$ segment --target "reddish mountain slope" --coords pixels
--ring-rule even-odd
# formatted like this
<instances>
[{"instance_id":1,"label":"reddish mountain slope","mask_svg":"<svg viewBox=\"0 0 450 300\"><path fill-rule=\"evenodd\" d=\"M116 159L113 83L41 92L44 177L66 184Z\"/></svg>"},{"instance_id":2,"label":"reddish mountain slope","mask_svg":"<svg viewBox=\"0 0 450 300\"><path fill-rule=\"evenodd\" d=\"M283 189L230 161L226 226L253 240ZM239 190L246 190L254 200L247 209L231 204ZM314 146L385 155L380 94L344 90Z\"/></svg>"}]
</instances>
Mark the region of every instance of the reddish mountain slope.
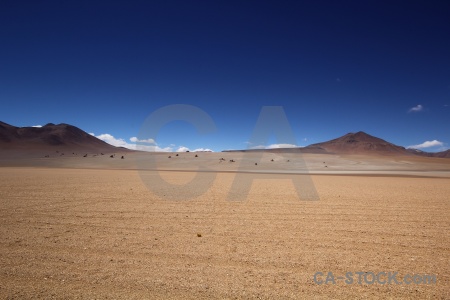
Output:
<instances>
[{"instance_id":1,"label":"reddish mountain slope","mask_svg":"<svg viewBox=\"0 0 450 300\"><path fill-rule=\"evenodd\" d=\"M434 153L433 152L433 157L446 158L450 158L450 149L445 151Z\"/></svg>"},{"instance_id":2,"label":"reddish mountain slope","mask_svg":"<svg viewBox=\"0 0 450 300\"><path fill-rule=\"evenodd\" d=\"M356 133L349 133L341 137L325 142L314 144L304 148L314 147L318 147L323 149L330 153L343 154L367 154L390 155L414 155L403 147L390 143L384 140L370 135L361 131Z\"/></svg>"},{"instance_id":3,"label":"reddish mountain slope","mask_svg":"<svg viewBox=\"0 0 450 300\"><path fill-rule=\"evenodd\" d=\"M83 150L88 151L117 151L118 148L104 142L74 126L66 124L60 124L56 125L51 123L39 128L33 127L16 127L0 121L0 149L5 150L57 150L79 151Z\"/></svg>"}]
</instances>

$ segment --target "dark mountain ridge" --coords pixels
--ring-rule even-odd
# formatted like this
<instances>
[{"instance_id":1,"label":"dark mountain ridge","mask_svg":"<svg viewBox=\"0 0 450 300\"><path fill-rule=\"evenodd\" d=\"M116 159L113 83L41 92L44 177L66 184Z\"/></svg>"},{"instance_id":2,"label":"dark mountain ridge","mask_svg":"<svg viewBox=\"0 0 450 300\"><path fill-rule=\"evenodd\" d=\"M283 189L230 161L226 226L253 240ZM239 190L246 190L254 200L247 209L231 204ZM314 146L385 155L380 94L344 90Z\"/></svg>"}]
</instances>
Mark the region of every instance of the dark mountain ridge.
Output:
<instances>
[{"instance_id":1,"label":"dark mountain ridge","mask_svg":"<svg viewBox=\"0 0 450 300\"><path fill-rule=\"evenodd\" d=\"M369 153L385 155L409 155L413 154L405 148L388 142L384 140L361 131L354 133L350 133L332 140L320 143L313 144L306 147L320 147L330 153L343 154L371 154Z\"/></svg>"},{"instance_id":2,"label":"dark mountain ridge","mask_svg":"<svg viewBox=\"0 0 450 300\"><path fill-rule=\"evenodd\" d=\"M121 147L115 147L99 139L72 125L62 123L57 125L49 123L41 127L17 127L0 121L0 149L5 150L55 150L101 152L134 151ZM390 155L418 156L427 157L450 158L450 149L445 151L434 153L427 152L415 149L407 149L361 131L354 133L349 133L335 139L324 142L309 145L305 147L291 148L257 149L235 150L226 150L223 152L237 151L241 152L248 151L254 152L293 153L335 154Z\"/></svg>"},{"instance_id":3,"label":"dark mountain ridge","mask_svg":"<svg viewBox=\"0 0 450 300\"><path fill-rule=\"evenodd\" d=\"M258 149L236 150L226 150L226 152L235 151L244 152L242 151L256 152L261 151L265 152L302 153L314 153L318 154L325 153L329 154L382 155L388 156L393 155L431 157L450 158L450 150L434 153L427 152L415 149L408 149L404 147L393 144L384 140L361 131L358 132L346 134L338 138L324 142L312 144L305 147L293 148Z\"/></svg>"},{"instance_id":4,"label":"dark mountain ridge","mask_svg":"<svg viewBox=\"0 0 450 300\"><path fill-rule=\"evenodd\" d=\"M4 149L28 149L32 150L57 149L96 151L114 151L119 149L99 139L72 125L62 123L57 125L49 123L41 127L16 127L0 121L0 147Z\"/></svg>"}]
</instances>

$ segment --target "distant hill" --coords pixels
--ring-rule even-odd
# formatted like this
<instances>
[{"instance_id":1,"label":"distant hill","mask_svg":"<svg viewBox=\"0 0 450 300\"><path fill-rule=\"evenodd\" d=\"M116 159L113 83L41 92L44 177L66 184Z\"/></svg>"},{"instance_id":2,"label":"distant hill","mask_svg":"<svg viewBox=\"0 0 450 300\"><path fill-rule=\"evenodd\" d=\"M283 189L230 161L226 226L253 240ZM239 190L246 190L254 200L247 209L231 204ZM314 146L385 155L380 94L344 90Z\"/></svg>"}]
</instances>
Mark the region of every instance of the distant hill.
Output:
<instances>
[{"instance_id":1,"label":"distant hill","mask_svg":"<svg viewBox=\"0 0 450 300\"><path fill-rule=\"evenodd\" d=\"M0 149L5 150L26 150L35 151L56 150L69 151L112 152L120 150L123 151L127 149L115 147L97 138L74 126L67 124L59 124L57 125L50 123L42 127L16 127L0 121Z\"/></svg>"},{"instance_id":2,"label":"distant hill","mask_svg":"<svg viewBox=\"0 0 450 300\"><path fill-rule=\"evenodd\" d=\"M445 151L434 153L433 152L433 157L446 158L450 158L450 149Z\"/></svg>"},{"instance_id":3,"label":"distant hill","mask_svg":"<svg viewBox=\"0 0 450 300\"><path fill-rule=\"evenodd\" d=\"M223 152L256 152L291 153L314 153L319 154L326 153L330 154L381 155L395 155L416 156L429 157L450 158L450 150L436 153L430 153L415 149L407 149L361 131L347 134L338 138L328 141L309 145L305 147L291 148L259 149L235 150L227 150Z\"/></svg>"},{"instance_id":4,"label":"distant hill","mask_svg":"<svg viewBox=\"0 0 450 300\"><path fill-rule=\"evenodd\" d=\"M446 158L450 158L450 149L445 151L433 153L423 151L416 149L412 149L406 149L411 153L420 156L427 157L431 157Z\"/></svg>"},{"instance_id":5,"label":"distant hill","mask_svg":"<svg viewBox=\"0 0 450 300\"><path fill-rule=\"evenodd\" d=\"M60 151L75 152L89 152L93 153L104 152L115 152L134 151L121 147L115 147L97 138L74 126L62 123L57 125L50 123L42 127L17 127L0 121L0 150L5 150L10 152L19 151L17 150L32 152ZM343 136L329 141L313 144L305 147L291 148L258 149L236 150L225 150L224 152L238 151L240 152L249 151L254 152L291 153L342 154L383 155L404 155L428 157L450 158L450 149L445 151L434 153L430 153L415 149L406 149L361 131L356 133L348 133Z\"/></svg>"},{"instance_id":6,"label":"distant hill","mask_svg":"<svg viewBox=\"0 0 450 300\"><path fill-rule=\"evenodd\" d=\"M373 136L361 131L354 133L349 133L341 137L325 142L313 144L304 148L314 147L318 147L323 149L330 153L343 154L368 154L391 155L412 155L414 154L405 148L388 142L382 139Z\"/></svg>"},{"instance_id":7,"label":"distant hill","mask_svg":"<svg viewBox=\"0 0 450 300\"><path fill-rule=\"evenodd\" d=\"M410 148L406 150L412 154L419 156L428 157L433 157L438 153L434 153L426 152L421 150Z\"/></svg>"},{"instance_id":8,"label":"distant hill","mask_svg":"<svg viewBox=\"0 0 450 300\"><path fill-rule=\"evenodd\" d=\"M325 154L329 153L326 150L319 147L307 146L309 147L303 147L281 148L259 149L254 149L232 150L224 150L221 152L260 152L281 153L306 153L321 154Z\"/></svg>"}]
</instances>

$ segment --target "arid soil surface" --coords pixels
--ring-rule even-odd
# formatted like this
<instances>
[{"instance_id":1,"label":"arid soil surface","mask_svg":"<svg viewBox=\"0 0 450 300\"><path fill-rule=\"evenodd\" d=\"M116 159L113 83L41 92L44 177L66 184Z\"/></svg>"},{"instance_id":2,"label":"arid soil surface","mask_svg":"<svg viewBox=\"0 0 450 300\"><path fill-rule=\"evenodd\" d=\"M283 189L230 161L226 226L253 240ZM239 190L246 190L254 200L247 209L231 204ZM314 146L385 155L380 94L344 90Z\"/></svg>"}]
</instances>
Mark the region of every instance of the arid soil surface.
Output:
<instances>
[{"instance_id":1,"label":"arid soil surface","mask_svg":"<svg viewBox=\"0 0 450 300\"><path fill-rule=\"evenodd\" d=\"M12 160L4 161L0 171L0 298L86 299L328 299L374 298L383 299L450 299L450 192L449 163L443 159L368 158L320 156L307 156L306 163L315 174L310 176L319 197L319 201L306 201L299 198L291 179L307 175L296 175L291 172L302 165L302 161L290 160L297 168L287 164L287 158L268 153L258 165L253 164L254 157L241 157L234 153L212 153L207 160L201 152L197 159L213 170L210 189L198 197L183 201L173 201L180 195L176 185L162 194L148 182L160 176L172 184L185 184L197 174L185 170L199 166L193 163L173 163L176 157L168 158L168 154L161 154L160 167L180 170L164 171L138 170L131 158L87 157L68 157L49 160L38 158L22 163ZM358 284L358 276L354 273L361 272L398 272L398 282L407 274L436 274L436 284ZM234 201L228 196L236 177L240 181L255 178L248 194L241 190L244 201ZM318 284L313 281L315 272L324 273L317 278L325 281L328 271L337 277L353 271L353 285L337 279L335 284ZM256 174L248 171L279 174ZM218 162L222 155L227 161Z\"/></svg>"}]
</instances>

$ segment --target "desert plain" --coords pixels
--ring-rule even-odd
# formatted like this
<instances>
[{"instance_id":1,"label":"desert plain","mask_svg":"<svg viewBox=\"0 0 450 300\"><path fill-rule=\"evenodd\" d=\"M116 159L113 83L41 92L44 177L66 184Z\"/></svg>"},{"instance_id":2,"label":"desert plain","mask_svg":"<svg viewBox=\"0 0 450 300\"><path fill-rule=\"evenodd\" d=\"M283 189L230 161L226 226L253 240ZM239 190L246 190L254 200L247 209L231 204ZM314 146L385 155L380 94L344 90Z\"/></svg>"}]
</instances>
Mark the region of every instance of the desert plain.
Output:
<instances>
[{"instance_id":1,"label":"desert plain","mask_svg":"<svg viewBox=\"0 0 450 300\"><path fill-rule=\"evenodd\" d=\"M450 299L450 159L418 157L227 152L221 153L156 153L123 152L114 156L90 154L86 157L70 154L45 157L41 153L24 158L20 153L11 153L0 160L0 299L284 299ZM399 281L406 274L427 274L437 276L434 284L375 284L359 283L355 272L397 272ZM310 183L318 196L316 200L301 199L292 179ZM317 272L324 273L319 278L324 281L329 271L337 277L352 271L355 281L350 285L341 280L319 284L313 280ZM158 177L170 184L163 192L153 183ZM203 193L195 193L196 181L209 187ZM236 190L236 182L252 182L248 189ZM239 200L230 199L230 191L240 195ZM180 193L186 195L186 200L180 200Z\"/></svg>"}]
</instances>

